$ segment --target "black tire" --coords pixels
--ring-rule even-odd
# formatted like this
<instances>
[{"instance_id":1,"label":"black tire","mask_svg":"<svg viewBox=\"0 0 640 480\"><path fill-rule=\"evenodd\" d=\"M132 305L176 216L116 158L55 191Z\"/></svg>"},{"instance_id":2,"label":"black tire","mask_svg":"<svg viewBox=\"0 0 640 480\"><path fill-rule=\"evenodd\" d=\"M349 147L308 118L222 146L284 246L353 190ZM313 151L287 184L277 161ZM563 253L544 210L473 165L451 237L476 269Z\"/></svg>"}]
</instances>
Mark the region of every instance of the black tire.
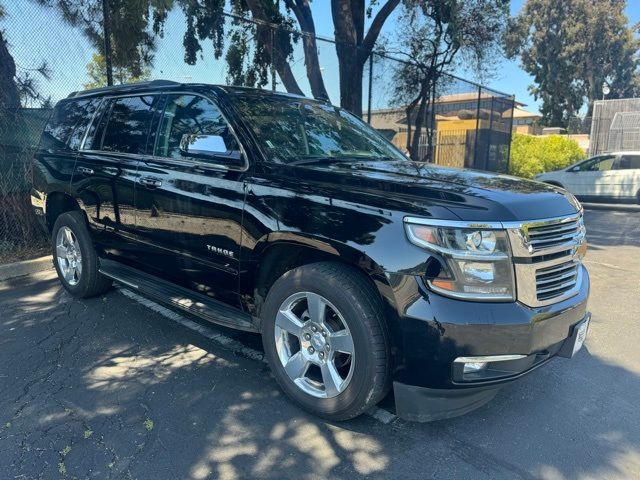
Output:
<instances>
[{"instance_id":1,"label":"black tire","mask_svg":"<svg viewBox=\"0 0 640 480\"><path fill-rule=\"evenodd\" d=\"M339 421L354 418L379 402L387 394L390 384L390 368L389 337L383 313L382 303L378 293L364 274L349 266L331 262L321 262L307 265L291 270L278 279L269 291L262 310L262 336L265 353L276 381L291 400L309 412L332 421ZM277 351L275 336L276 317L281 306L286 299L299 292L309 292L320 295L338 309L348 327L353 340L354 354L353 372L349 382L342 392L331 398L317 398L298 387L285 371Z\"/></svg>"},{"instance_id":2,"label":"black tire","mask_svg":"<svg viewBox=\"0 0 640 480\"><path fill-rule=\"evenodd\" d=\"M62 285L72 296L79 298L87 298L101 294L109 290L112 284L112 280L99 273L99 262L87 228L86 222L82 212L78 211L72 211L61 214L56 220L52 231L51 242L53 254L53 262ZM56 243L58 232L64 227L70 229L77 240L81 256L82 271L75 286L71 284L65 278L58 261Z\"/></svg>"},{"instance_id":3,"label":"black tire","mask_svg":"<svg viewBox=\"0 0 640 480\"><path fill-rule=\"evenodd\" d=\"M640 189L637 193L637 202L640 206Z\"/></svg>"}]
</instances>

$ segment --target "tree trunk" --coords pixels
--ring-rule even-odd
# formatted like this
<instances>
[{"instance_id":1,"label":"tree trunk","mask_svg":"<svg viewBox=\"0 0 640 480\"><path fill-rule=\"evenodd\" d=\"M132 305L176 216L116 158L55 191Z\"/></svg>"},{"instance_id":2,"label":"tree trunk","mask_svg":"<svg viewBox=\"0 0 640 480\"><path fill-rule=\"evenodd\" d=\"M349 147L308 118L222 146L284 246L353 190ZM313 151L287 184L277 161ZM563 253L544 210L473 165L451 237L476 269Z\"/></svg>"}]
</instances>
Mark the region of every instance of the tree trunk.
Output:
<instances>
[{"instance_id":1,"label":"tree trunk","mask_svg":"<svg viewBox=\"0 0 640 480\"><path fill-rule=\"evenodd\" d=\"M362 116L362 100L363 90L362 86L364 67L374 47L382 27L388 17L398 5L401 0L388 0L380 9L373 20L368 32L364 35L365 6L362 0L331 0L332 16L335 30L336 48L339 64L340 94L340 106L359 116Z\"/></svg>"},{"instance_id":2,"label":"tree trunk","mask_svg":"<svg viewBox=\"0 0 640 480\"><path fill-rule=\"evenodd\" d=\"M300 95L304 95L292 71L287 59L278 48L273 48L271 42L267 42L266 48L270 55L274 64L276 70L287 92Z\"/></svg>"},{"instance_id":3,"label":"tree trunk","mask_svg":"<svg viewBox=\"0 0 640 480\"><path fill-rule=\"evenodd\" d=\"M354 46L350 45L336 45L339 62L340 94L340 103L341 107L358 116L362 116L363 90L362 86L363 78L364 64L359 61L358 55L353 53Z\"/></svg>"},{"instance_id":4,"label":"tree trunk","mask_svg":"<svg viewBox=\"0 0 640 480\"><path fill-rule=\"evenodd\" d=\"M286 57L277 46L278 42L276 41L277 31L270 27L257 26L258 33L257 39L263 46L269 54L276 70L286 90L290 93L304 95L297 82ZM267 16L263 5L260 0L246 0L246 3L251 12L252 16L256 19L265 22L271 22ZM264 28L263 35L258 31Z\"/></svg>"},{"instance_id":5,"label":"tree trunk","mask_svg":"<svg viewBox=\"0 0 640 480\"><path fill-rule=\"evenodd\" d=\"M427 106L430 100L431 81L425 77L421 83L419 96L411 103L411 111L418 105L418 110L415 117L414 130L410 140L408 137L408 142L410 158L415 161L423 161L423 157L419 156L420 138L425 123ZM407 121L410 126L411 119L412 118L408 117Z\"/></svg>"},{"instance_id":6,"label":"tree trunk","mask_svg":"<svg viewBox=\"0 0 640 480\"><path fill-rule=\"evenodd\" d=\"M0 109L8 109L17 110L20 106L20 98L18 89L15 83L16 69L14 60L10 53L6 42L0 30Z\"/></svg>"},{"instance_id":7,"label":"tree trunk","mask_svg":"<svg viewBox=\"0 0 640 480\"><path fill-rule=\"evenodd\" d=\"M325 87L319 62L316 37L315 26L313 18L308 0L285 0L286 5L294 12L302 31L309 35L303 35L302 40L303 49L305 57L305 63L307 74L311 89L314 98L328 100L329 98Z\"/></svg>"}]
</instances>

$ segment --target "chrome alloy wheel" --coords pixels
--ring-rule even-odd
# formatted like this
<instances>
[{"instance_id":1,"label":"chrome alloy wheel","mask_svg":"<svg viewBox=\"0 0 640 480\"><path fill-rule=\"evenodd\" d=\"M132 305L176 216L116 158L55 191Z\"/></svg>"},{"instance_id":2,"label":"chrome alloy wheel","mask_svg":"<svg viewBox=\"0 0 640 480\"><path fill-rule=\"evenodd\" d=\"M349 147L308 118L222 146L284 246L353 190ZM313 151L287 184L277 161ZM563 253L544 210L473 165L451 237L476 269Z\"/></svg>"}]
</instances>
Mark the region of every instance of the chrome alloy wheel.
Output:
<instances>
[{"instance_id":1,"label":"chrome alloy wheel","mask_svg":"<svg viewBox=\"0 0 640 480\"><path fill-rule=\"evenodd\" d=\"M353 375L355 351L352 337L347 325L339 311L325 298L315 293L307 292L300 292L290 296L281 304L276 317L274 333L278 357L288 376L302 391L318 398L331 398L337 396L346 389Z\"/></svg>"},{"instance_id":2,"label":"chrome alloy wheel","mask_svg":"<svg viewBox=\"0 0 640 480\"><path fill-rule=\"evenodd\" d=\"M59 268L65 280L69 285L74 286L79 283L82 272L82 256L77 237L70 228L64 226L58 230L56 238L56 257Z\"/></svg>"}]
</instances>

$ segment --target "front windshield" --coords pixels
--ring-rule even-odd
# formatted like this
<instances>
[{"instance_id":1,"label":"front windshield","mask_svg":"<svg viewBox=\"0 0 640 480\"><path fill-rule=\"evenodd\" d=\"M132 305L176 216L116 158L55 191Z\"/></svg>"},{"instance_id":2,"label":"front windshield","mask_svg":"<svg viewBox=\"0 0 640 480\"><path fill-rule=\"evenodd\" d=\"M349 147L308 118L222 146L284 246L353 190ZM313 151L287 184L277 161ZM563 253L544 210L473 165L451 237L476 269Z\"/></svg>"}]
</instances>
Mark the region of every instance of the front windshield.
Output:
<instances>
[{"instance_id":1,"label":"front windshield","mask_svg":"<svg viewBox=\"0 0 640 480\"><path fill-rule=\"evenodd\" d=\"M322 160L408 160L405 156L376 131L361 120L345 111L330 105L310 100L281 96L245 95L234 96L233 101L243 118L254 133L262 149L270 160L280 163L304 163Z\"/></svg>"}]
</instances>

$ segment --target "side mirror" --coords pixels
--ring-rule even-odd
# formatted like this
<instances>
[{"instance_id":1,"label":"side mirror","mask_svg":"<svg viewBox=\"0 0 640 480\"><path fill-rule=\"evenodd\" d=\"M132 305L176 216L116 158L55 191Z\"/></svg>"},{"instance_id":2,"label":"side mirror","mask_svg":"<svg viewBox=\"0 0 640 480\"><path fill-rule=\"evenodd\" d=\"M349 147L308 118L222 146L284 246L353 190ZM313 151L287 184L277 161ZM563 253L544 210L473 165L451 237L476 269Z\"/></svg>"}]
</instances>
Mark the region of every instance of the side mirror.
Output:
<instances>
[{"instance_id":1,"label":"side mirror","mask_svg":"<svg viewBox=\"0 0 640 480\"><path fill-rule=\"evenodd\" d=\"M239 163L241 158L241 154L239 150L232 150L228 148L222 136L215 135L184 134L181 139L180 146L180 151L183 156L213 160L226 162Z\"/></svg>"}]
</instances>

